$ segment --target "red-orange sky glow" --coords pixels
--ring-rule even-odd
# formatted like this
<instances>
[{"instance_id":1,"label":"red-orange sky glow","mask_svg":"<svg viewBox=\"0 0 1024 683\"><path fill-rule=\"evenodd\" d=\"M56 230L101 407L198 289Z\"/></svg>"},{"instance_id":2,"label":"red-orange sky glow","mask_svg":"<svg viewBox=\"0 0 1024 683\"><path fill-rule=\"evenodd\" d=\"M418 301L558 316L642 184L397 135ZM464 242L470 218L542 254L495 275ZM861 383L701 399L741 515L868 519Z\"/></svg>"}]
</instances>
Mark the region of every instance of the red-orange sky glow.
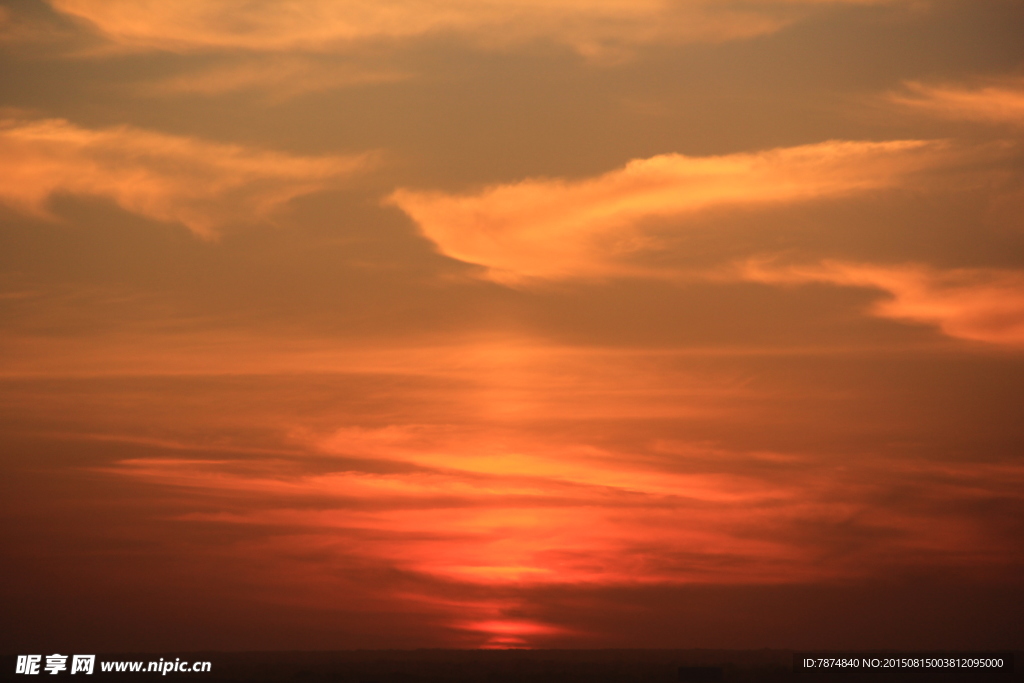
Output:
<instances>
[{"instance_id":1,"label":"red-orange sky glow","mask_svg":"<svg viewBox=\"0 0 1024 683\"><path fill-rule=\"evenodd\" d=\"M0 5L0 483L3 514L3 640L13 651L330 650L361 648L1024 648L1024 107L1024 6L1012 0L798 0L322 2L24 0Z\"/></svg>"}]
</instances>

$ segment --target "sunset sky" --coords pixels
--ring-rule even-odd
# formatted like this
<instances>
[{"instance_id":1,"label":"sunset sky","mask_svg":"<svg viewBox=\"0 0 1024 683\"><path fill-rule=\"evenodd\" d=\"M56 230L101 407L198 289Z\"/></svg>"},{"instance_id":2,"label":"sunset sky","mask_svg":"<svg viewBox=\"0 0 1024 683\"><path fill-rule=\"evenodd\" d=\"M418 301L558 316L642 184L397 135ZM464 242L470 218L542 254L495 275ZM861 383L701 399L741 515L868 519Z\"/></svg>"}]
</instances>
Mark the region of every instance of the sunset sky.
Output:
<instances>
[{"instance_id":1,"label":"sunset sky","mask_svg":"<svg viewBox=\"0 0 1024 683\"><path fill-rule=\"evenodd\" d=\"M1024 648L1024 105L1024 1L1001 0L7 0L0 5L0 453L1 641L13 652L404 648L859 648Z\"/></svg>"}]
</instances>

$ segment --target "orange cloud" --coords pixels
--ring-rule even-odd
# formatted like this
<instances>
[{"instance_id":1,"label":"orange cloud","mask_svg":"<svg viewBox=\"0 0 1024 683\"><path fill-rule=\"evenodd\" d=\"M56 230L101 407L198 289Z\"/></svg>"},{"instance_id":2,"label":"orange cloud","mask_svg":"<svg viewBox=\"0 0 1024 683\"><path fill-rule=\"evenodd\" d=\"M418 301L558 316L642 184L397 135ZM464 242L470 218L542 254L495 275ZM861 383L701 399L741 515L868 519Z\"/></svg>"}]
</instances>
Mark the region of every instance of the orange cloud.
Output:
<instances>
[{"instance_id":1,"label":"orange cloud","mask_svg":"<svg viewBox=\"0 0 1024 683\"><path fill-rule=\"evenodd\" d=\"M971 89L952 86L933 86L911 81L905 85L911 94L891 94L889 99L898 104L944 118L1024 126L1024 81L1014 80L1003 84Z\"/></svg>"},{"instance_id":2,"label":"orange cloud","mask_svg":"<svg viewBox=\"0 0 1024 683\"><path fill-rule=\"evenodd\" d=\"M772 586L872 580L897 574L1017 576L1021 562L1009 516L1019 507L1024 468L999 449L962 460L958 447L932 449L951 430L925 436L934 426L958 422L955 411L903 415L904 400L857 378L865 366L844 356L799 372L799 359L732 358L725 366L678 350L569 348L507 339L449 348L388 349L293 346L276 357L259 344L226 337L214 348L165 343L166 362L142 362L146 376L13 382L7 408L15 425L51 424L46 436L70 452L97 454L85 464L90 479L110 477L116 483L93 490L127 492L149 515L125 522L143 539L159 524L165 555L193 558L207 571L224 571L231 591L259 602L285 600L316 607L361 605L368 614L394 604L399 614L422 611L452 645L534 646L580 635L591 626L537 606L565 590L655 590L685 586ZM152 339L134 344L135 354L159 354ZM970 433L971 422L952 425L957 434ZM866 439L856 421L869 415ZM132 349L110 348L108 354L128 356ZM110 571L126 573L118 562L107 560Z\"/></svg>"},{"instance_id":3,"label":"orange cloud","mask_svg":"<svg viewBox=\"0 0 1024 683\"><path fill-rule=\"evenodd\" d=\"M419 586L406 582L402 598L436 603L451 628L477 634L486 644L526 644L561 627L515 615L517 604L493 605L497 591L562 586L771 585L877 577L894 566L949 567L1000 570L1005 540L980 517L964 514L958 505L1013 495L1024 474L1018 464L936 462L865 455L853 463L806 455L780 467L745 468L753 454L676 444L659 458L626 450L602 452L585 444L553 444L548 433L525 433L499 446L491 429L463 424L363 430L354 444L349 429L313 441L316 466L271 454L240 459L150 457L122 460L98 471L154 485L178 502L174 520L189 524L247 527L262 540L247 551L282 568L275 573L295 577L294 560L315 551L323 582L306 595L311 602L320 601L344 566L386 567L398 576L420 577ZM530 461L512 472L477 465L500 453L525 453ZM444 608L438 586L456 587L467 598ZM375 471L362 471L351 462L374 463ZM690 495L697 480L708 495ZM323 472L338 457L334 472Z\"/></svg>"},{"instance_id":4,"label":"orange cloud","mask_svg":"<svg viewBox=\"0 0 1024 683\"><path fill-rule=\"evenodd\" d=\"M103 471L193 492L193 499L220 500L221 511L186 513L181 519L194 522L267 525L293 529L305 536L322 536L345 541L347 552L381 561L400 570L470 585L497 586L576 584L777 583L822 576L822 570L806 563L806 551L784 539L750 535L749 525L770 524L773 517L822 513L793 497L803 483L782 484L734 475L681 475L616 454L604 464L583 460L523 439L515 447L532 450L537 460L574 462L576 476L524 470L491 474L458 467L458 460L485 445L486 436L466 429L434 430L431 452L420 453L417 460L432 462L409 471L377 472L342 471L325 474L292 474L272 460L237 462L166 458L127 459ZM649 469L648 485L609 481L611 476ZM692 479L712 481L709 499L690 497ZM312 510L294 506L294 502L312 498L326 502ZM389 462L402 464L408 451L393 451ZM250 506L247 496L262 497L264 505ZM848 568L840 574L853 575L864 568ZM343 449L324 452L348 456Z\"/></svg>"},{"instance_id":5,"label":"orange cloud","mask_svg":"<svg viewBox=\"0 0 1024 683\"><path fill-rule=\"evenodd\" d=\"M796 17L799 7L830 3L870 4L873 0L762 0L739 7L710 0L667 2L660 0L446 0L439 2L417 0L383 3L361 0L338 3L327 0L294 0L271 3L254 3L243 0L184 0L173 2L115 0L101 4L84 0L49 0L53 8L87 22L117 44L138 48L181 51L198 49L289 50L332 50L362 39L400 39L432 33L460 33L490 47L543 37L570 45L585 54L598 54L624 46L672 40L721 41L773 32Z\"/></svg>"},{"instance_id":6,"label":"orange cloud","mask_svg":"<svg viewBox=\"0 0 1024 683\"><path fill-rule=\"evenodd\" d=\"M491 187L475 194L459 195L399 189L388 199L409 215L446 256L486 267L490 278L513 283L534 278L549 279L655 273L627 265L629 255L657 245L657 240L644 226L644 221L665 217L681 217L704 209L799 202L903 185L912 174L939 165L949 152L942 144L919 141L863 142L831 142L751 153L704 157L669 154L629 162L625 167L594 178L576 181L541 179Z\"/></svg>"},{"instance_id":7,"label":"orange cloud","mask_svg":"<svg viewBox=\"0 0 1024 683\"><path fill-rule=\"evenodd\" d=\"M157 95L197 94L210 95L233 92L268 90L274 99L286 99L306 93L363 84L393 82L409 78L409 74L395 70L365 68L352 64L330 64L293 56L286 57L276 56L265 58L261 56L238 63L185 73L154 83L148 90Z\"/></svg>"},{"instance_id":8,"label":"orange cloud","mask_svg":"<svg viewBox=\"0 0 1024 683\"><path fill-rule=\"evenodd\" d=\"M81 128L63 119L32 120L5 120L0 125L0 201L24 211L46 216L48 199L60 193L108 197L125 210L156 220L182 223L198 235L210 237L226 224L264 219L277 207L297 196L324 188L371 163L368 156L301 157L120 126L99 130Z\"/></svg>"},{"instance_id":9,"label":"orange cloud","mask_svg":"<svg viewBox=\"0 0 1024 683\"><path fill-rule=\"evenodd\" d=\"M877 316L938 326L948 336L997 344L1016 346L1024 346L1024 271L985 269L958 269L941 271L921 266L884 266L827 261L815 266L774 266L761 262L750 261L741 268L743 278L754 281L777 284L794 284L818 282L847 286L875 288L886 292L891 298L876 303L870 311Z\"/></svg>"},{"instance_id":10,"label":"orange cloud","mask_svg":"<svg viewBox=\"0 0 1024 683\"><path fill-rule=\"evenodd\" d=\"M8 48L30 44L42 45L51 47L74 36L71 31L65 27L56 26L53 22L47 22L14 13L10 7L0 6L0 45Z\"/></svg>"}]
</instances>

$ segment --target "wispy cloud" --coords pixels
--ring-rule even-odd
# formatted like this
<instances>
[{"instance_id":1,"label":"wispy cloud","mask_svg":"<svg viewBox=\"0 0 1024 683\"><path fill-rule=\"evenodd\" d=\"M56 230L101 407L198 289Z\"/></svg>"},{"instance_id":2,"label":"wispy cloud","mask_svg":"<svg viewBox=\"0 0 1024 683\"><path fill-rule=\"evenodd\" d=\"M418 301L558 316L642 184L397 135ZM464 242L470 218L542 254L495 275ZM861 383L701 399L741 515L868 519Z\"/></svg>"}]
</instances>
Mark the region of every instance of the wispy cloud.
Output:
<instances>
[{"instance_id":1,"label":"wispy cloud","mask_svg":"<svg viewBox=\"0 0 1024 683\"><path fill-rule=\"evenodd\" d=\"M666 2L659 0L603 0L594 3L577 0L445 0L441 2L414 0L384 3L361 0L340 3L327 0L294 0L272 3L253 3L242 0L185 0L173 3L116 1L97 3L80 0L49 0L53 8L87 22L117 44L136 48L174 50L242 49L263 51L300 50L334 50L359 40L400 39L435 33L457 33L485 46L494 47L543 37L573 46L582 53L596 55L632 45L669 41L720 41L774 32L817 4L876 4L871 0L761 0L749 3L726 3L701 0Z\"/></svg>"},{"instance_id":2,"label":"wispy cloud","mask_svg":"<svg viewBox=\"0 0 1024 683\"><path fill-rule=\"evenodd\" d=\"M304 157L119 126L105 129L86 129L60 119L40 120L5 120L0 126L0 201L25 211L48 216L47 201L58 193L108 197L125 210L156 220L182 223L198 235L211 238L223 225L264 219L275 209L296 196L322 189L371 163L369 155Z\"/></svg>"},{"instance_id":3,"label":"wispy cloud","mask_svg":"<svg viewBox=\"0 0 1024 683\"><path fill-rule=\"evenodd\" d=\"M495 606L494 595L531 588L708 585L763 585L864 579L903 569L1006 571L1005 560L992 552L1005 540L983 514L964 514L963 508L978 500L1010 501L1023 476L1020 466L996 463L966 465L918 460L897 462L867 455L854 466L829 464L827 458L798 456L788 463L749 468L758 455L677 444L658 459L634 452L604 450L581 443L547 443L536 434L496 444L491 434L456 425L406 425L376 429L344 429L310 444L326 461L307 472L282 459L214 460L156 457L122 460L100 471L153 485L176 499L192 501L175 519L184 523L250 528L263 542L239 553L256 552L290 576L296 557L315 549L321 571L330 575L353 566L372 566L406 578L404 598L439 603L439 584L460 602L437 606L446 627L476 634L476 644L529 644L564 629L559 624L523 618L520 601ZM392 463L391 471L367 471L351 464L353 455L375 463ZM532 460L506 469L484 462L501 456ZM333 471L316 473L334 457L342 458ZM379 594L394 589L374 584L368 589Z\"/></svg>"},{"instance_id":4,"label":"wispy cloud","mask_svg":"<svg viewBox=\"0 0 1024 683\"><path fill-rule=\"evenodd\" d=\"M408 79L411 74L393 69L365 67L351 63L333 63L297 56L249 57L243 61L197 70L168 78L153 84L146 91L156 95L174 96L184 94L215 95L234 92L265 91L274 99L286 99L307 93L365 84L393 82Z\"/></svg>"},{"instance_id":5,"label":"wispy cloud","mask_svg":"<svg viewBox=\"0 0 1024 683\"><path fill-rule=\"evenodd\" d=\"M68 21L54 21L52 17L48 19L15 10L14 5L9 6L0 6L0 47L7 49L15 49L34 46L52 50L58 47L67 47L75 42L77 32L74 26L70 26Z\"/></svg>"},{"instance_id":6,"label":"wispy cloud","mask_svg":"<svg viewBox=\"0 0 1024 683\"><path fill-rule=\"evenodd\" d=\"M625 167L594 178L580 180L540 179L490 187L473 194L460 195L400 189L388 198L410 216L446 256L486 267L489 278L508 282L617 275L655 274L627 263L629 254L658 246L658 238L645 224L653 219L684 216L707 209L802 202L903 185L915 173L940 165L949 159L949 149L941 143L910 140L883 142L838 141L758 152L706 157L669 154L631 161Z\"/></svg>"},{"instance_id":7,"label":"wispy cloud","mask_svg":"<svg viewBox=\"0 0 1024 683\"><path fill-rule=\"evenodd\" d=\"M826 283L844 286L873 288L887 293L890 297L877 303L870 309L874 315L892 319L934 325L951 337L1012 346L1024 346L1024 271L988 269L966 269L938 270L918 265L893 266L826 261L814 266L777 266L766 262L750 261L741 267L742 277L755 281L776 284Z\"/></svg>"},{"instance_id":8,"label":"wispy cloud","mask_svg":"<svg viewBox=\"0 0 1024 683\"><path fill-rule=\"evenodd\" d=\"M1024 126L1024 80L1016 79L982 87L975 87L930 85L918 82L905 83L906 92L889 94L891 102L942 118Z\"/></svg>"},{"instance_id":9,"label":"wispy cloud","mask_svg":"<svg viewBox=\"0 0 1024 683\"><path fill-rule=\"evenodd\" d=\"M116 520L123 534L150 539L147 556L187 558L203 577L224 571L232 598L366 612L391 610L436 635L436 646L542 646L559 640L583 643L586 630L615 634L617 629L544 609L554 597L581 589L670 591L683 586L784 586L866 582L907 575L1015 577L1021 568L1019 517L1024 471L1010 449L970 453L935 445L946 435L970 430L953 405L927 402L921 413L905 414L907 395L878 387L899 388L904 379L875 366L865 383L863 356L837 358L825 365L743 359L722 365L673 350L574 348L506 340L447 349L332 348L335 372L327 373L330 359L297 347L290 367L238 339L224 339L223 353L189 376L153 375L169 367L144 362L150 375L13 382L4 399L18 438L44 424L49 452L72 452L77 474L110 484L88 488L98 508L110 515L110 491L131 497L139 516ZM136 573L137 545L114 547L103 568L118 578ZM204 352L173 344L178 369ZM850 415L886 415L862 427ZM105 527L88 533L116 539ZM137 353L154 353L152 340Z\"/></svg>"}]
</instances>

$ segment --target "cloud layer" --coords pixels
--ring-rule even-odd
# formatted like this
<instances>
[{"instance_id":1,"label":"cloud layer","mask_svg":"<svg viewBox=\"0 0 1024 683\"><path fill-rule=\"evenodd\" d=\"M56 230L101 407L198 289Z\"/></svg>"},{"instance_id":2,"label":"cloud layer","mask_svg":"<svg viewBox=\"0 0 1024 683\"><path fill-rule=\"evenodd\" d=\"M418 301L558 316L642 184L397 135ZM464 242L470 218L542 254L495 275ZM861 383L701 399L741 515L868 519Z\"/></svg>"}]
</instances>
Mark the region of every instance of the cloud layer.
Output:
<instances>
[{"instance_id":1,"label":"cloud layer","mask_svg":"<svg viewBox=\"0 0 1024 683\"><path fill-rule=\"evenodd\" d=\"M949 153L943 144L912 140L883 142L836 141L760 152L708 157L690 157L673 153L629 162L624 168L585 180L538 179L491 187L475 194L457 195L400 189L388 199L407 213L444 255L487 268L490 278L508 282L653 273L627 262L632 253L658 246L657 236L644 221L667 218L680 219L703 210L789 204L903 185L916 173L947 162Z\"/></svg>"},{"instance_id":2,"label":"cloud layer","mask_svg":"<svg viewBox=\"0 0 1024 683\"><path fill-rule=\"evenodd\" d=\"M533 619L523 592L535 589L660 587L688 585L770 585L870 580L890 572L936 571L1002 573L1010 566L1000 556L1002 533L983 512L962 512L976 501L1009 501L1024 472L1014 464L929 462L919 458L898 460L866 452L853 463L808 453L751 452L669 441L599 446L539 431L481 429L461 421L445 424L400 424L377 428L346 427L325 435L297 435L321 460L297 463L279 455L250 453L245 459L210 459L183 452L116 462L102 471L192 502L174 520L180 524L238 528L235 533L260 539L234 552L264 567L266 578L247 572L250 581L302 574L331 592L354 567L377 567L381 577L371 582L377 599L398 593L408 602L431 605L439 624L476 646L535 646L556 633L587 637L558 620ZM302 594L307 601L324 599L319 590Z\"/></svg>"},{"instance_id":3,"label":"cloud layer","mask_svg":"<svg viewBox=\"0 0 1024 683\"><path fill-rule=\"evenodd\" d=\"M340 3L323 0L255 3L238 0L158 2L130 2L122 0L98 4L81 0L50 0L55 9L89 23L115 43L136 48L171 50L337 50L359 40L400 39L434 33L457 33L489 48L543 37L567 44L588 55L626 46L663 41L717 41L754 36L777 30L811 6L827 4L874 4L879 0L762 0L751 3L727 3L697 0L679 2L610 0L583 2L579 0L505 0L428 2L421 0L382 3L363 0Z\"/></svg>"},{"instance_id":4,"label":"cloud layer","mask_svg":"<svg viewBox=\"0 0 1024 683\"><path fill-rule=\"evenodd\" d=\"M960 86L939 86L910 81L905 85L909 93L889 95L892 102L939 117L953 119L1024 126L1024 80L1005 80L1000 83L984 87L972 88Z\"/></svg>"},{"instance_id":5,"label":"cloud layer","mask_svg":"<svg viewBox=\"0 0 1024 683\"><path fill-rule=\"evenodd\" d=\"M364 68L354 64L323 63L313 59L291 56L248 56L241 61L189 72L161 80L151 86L147 91L168 98L189 94L212 95L240 92L267 92L272 100L279 101L306 93L364 84L395 82L409 78L410 74L393 69L377 68Z\"/></svg>"},{"instance_id":6,"label":"cloud layer","mask_svg":"<svg viewBox=\"0 0 1024 683\"><path fill-rule=\"evenodd\" d=\"M62 119L31 120L8 120L0 123L0 201L22 210L47 215L47 201L58 193L107 197L126 210L159 221L180 222L197 234L209 238L227 224L265 219L276 208L296 196L323 189L369 164L369 156L302 157L142 130L126 126L98 130L82 128Z\"/></svg>"},{"instance_id":7,"label":"cloud layer","mask_svg":"<svg viewBox=\"0 0 1024 683\"><path fill-rule=\"evenodd\" d=\"M875 304L871 310L874 315L892 319L934 325L951 337L1019 347L1024 347L1024 271L989 269L958 269L942 271L918 265L894 266L843 263L827 261L815 266L795 266L777 267L753 261L742 267L742 277L755 281L775 284L826 283L845 286L874 288L886 292L890 297Z\"/></svg>"}]
</instances>

